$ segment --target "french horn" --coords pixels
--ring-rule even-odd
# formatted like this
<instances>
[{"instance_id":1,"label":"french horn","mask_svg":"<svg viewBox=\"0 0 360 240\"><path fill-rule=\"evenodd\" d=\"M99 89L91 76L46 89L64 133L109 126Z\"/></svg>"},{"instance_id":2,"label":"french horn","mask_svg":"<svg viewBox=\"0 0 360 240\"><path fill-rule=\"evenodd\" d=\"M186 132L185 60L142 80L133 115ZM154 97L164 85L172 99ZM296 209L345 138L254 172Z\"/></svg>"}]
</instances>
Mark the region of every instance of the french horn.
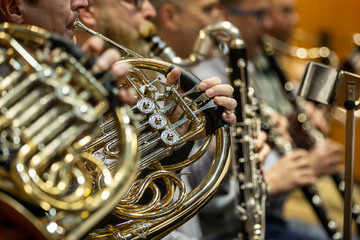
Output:
<instances>
[{"instance_id":1,"label":"french horn","mask_svg":"<svg viewBox=\"0 0 360 240\"><path fill-rule=\"evenodd\" d=\"M122 198L134 180L137 157L137 137L128 107L112 101L112 90L104 87L114 79L110 73L106 73L100 78L95 78L90 70L84 67L85 62L90 66L89 58L75 45L54 34L33 26L4 23L0 27L0 110L0 154L0 191L1 224L3 230L10 230L12 226L16 233L22 232L30 239L80 239L110 212ZM113 114L117 131L116 136L118 140L113 146L119 152L111 170L104 163L85 151L87 145L95 140L102 119L109 111ZM98 183L98 187L94 187L94 183Z\"/></svg>"},{"instance_id":2,"label":"french horn","mask_svg":"<svg viewBox=\"0 0 360 240\"><path fill-rule=\"evenodd\" d=\"M130 73L125 80L119 87L126 89L130 88L135 90L137 97L136 104L130 108L139 121L137 128L138 140L138 152L140 159L137 165L137 179L113 212L110 220L103 223L101 227L93 231L88 235L87 239L157 239L166 235L184 223L196 214L210 199L219 187L227 172L230 162L229 156L231 142L229 126L221 121L221 109L214 104L213 100L206 97L205 93L198 90L199 79L180 68L181 74L178 84L170 86L166 84L166 76L175 66L170 63L150 58L145 58L114 42L110 39L88 28L78 20L74 23L74 28L102 38L112 46L122 51L124 57L120 62L130 64ZM205 178L195 189L188 190L182 179L182 169L194 163L205 153L213 138L215 134L216 148L215 159ZM204 144L197 153L188 157L183 157L192 146L192 141L200 137L205 132L207 136ZM112 125L114 121L110 118L104 123L107 127ZM106 129L104 136L111 132Z\"/></svg>"}]
</instances>

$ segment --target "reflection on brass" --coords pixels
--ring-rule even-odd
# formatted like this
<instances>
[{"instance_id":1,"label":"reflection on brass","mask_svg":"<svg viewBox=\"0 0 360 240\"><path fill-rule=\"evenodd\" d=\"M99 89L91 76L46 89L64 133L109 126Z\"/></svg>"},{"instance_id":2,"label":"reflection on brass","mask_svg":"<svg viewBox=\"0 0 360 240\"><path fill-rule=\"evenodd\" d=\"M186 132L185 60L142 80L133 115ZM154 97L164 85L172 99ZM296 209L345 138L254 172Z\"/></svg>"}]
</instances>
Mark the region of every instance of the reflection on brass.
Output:
<instances>
[{"instance_id":1,"label":"reflection on brass","mask_svg":"<svg viewBox=\"0 0 360 240\"><path fill-rule=\"evenodd\" d=\"M109 93L99 81L108 81L112 79L97 79L81 64L76 55L81 51L71 43L34 26L13 25L6 23L1 25L0 42L0 111L0 152L2 152L0 170L0 188L7 196L0 199L5 206L25 205L23 218L33 224L34 232L41 232L39 239L78 239L88 232L94 225L108 214L120 200L128 189L135 176L136 156L136 136L129 118L129 111L124 107L115 106L114 110L110 110ZM106 112L113 111L116 121L119 154L111 172L105 164L84 151L85 147L94 139L100 122ZM87 164L94 166L103 178L100 188L93 188L94 179L85 168ZM14 198L11 202L8 198Z\"/></svg>"}]
</instances>

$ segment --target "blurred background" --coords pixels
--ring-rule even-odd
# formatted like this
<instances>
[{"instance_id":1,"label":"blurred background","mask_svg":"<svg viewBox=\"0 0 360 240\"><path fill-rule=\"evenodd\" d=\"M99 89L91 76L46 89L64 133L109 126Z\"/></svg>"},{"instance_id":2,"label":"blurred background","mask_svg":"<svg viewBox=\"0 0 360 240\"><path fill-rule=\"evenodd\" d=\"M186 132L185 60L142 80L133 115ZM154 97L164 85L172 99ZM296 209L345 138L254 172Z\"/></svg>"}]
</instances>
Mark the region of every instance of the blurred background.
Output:
<instances>
[{"instance_id":1,"label":"blurred background","mask_svg":"<svg viewBox=\"0 0 360 240\"><path fill-rule=\"evenodd\" d=\"M319 44L325 44L337 53L340 60L344 60L354 47L353 38L353 34L360 33L360 1L356 0L297 0L298 10L300 16L297 30L294 37L294 44L303 47L313 47Z\"/></svg>"},{"instance_id":2,"label":"blurred background","mask_svg":"<svg viewBox=\"0 0 360 240\"><path fill-rule=\"evenodd\" d=\"M343 69L343 65L348 59L351 52L357 52L359 58L357 61L360 66L360 12L360 0L297 0L299 19L296 30L291 40L291 44L295 46L308 49L314 47L325 46L334 51L338 59L338 64L337 68ZM330 137L340 142L345 146L345 128L346 114L344 110L333 107L329 109L330 121ZM342 216L343 210L340 198L334 189L328 187L330 183L327 179L323 179L320 183L319 189L324 196L331 209L331 214L337 221L339 225L342 225ZM289 218L295 216L315 223L317 220L310 207L297 199L302 197L300 193L294 193L292 198L287 203L286 207L287 209L286 214ZM355 129L355 150L354 173L354 179L356 184L354 190L354 199L360 202L359 186L360 180L360 110L355 113L356 118ZM302 74L307 60L303 60L298 58L288 61L299 69L296 74ZM355 69L353 72L360 74L360 69Z\"/></svg>"},{"instance_id":3,"label":"blurred background","mask_svg":"<svg viewBox=\"0 0 360 240\"><path fill-rule=\"evenodd\" d=\"M353 51L357 51L360 58L360 1L356 0L298 0L297 4L299 16L299 20L297 27L291 40L291 44L297 47L309 49L314 47L325 46L332 50L336 55L338 63L337 68L343 69L343 65L348 59L349 54ZM331 115L332 125L330 135L338 141L345 143L345 112L342 112L341 109L332 109L332 117ZM289 60L289 64L293 64L292 70L299 69L293 73L298 75L296 79L301 80L307 59L295 58ZM354 177L357 182L360 182L360 147L356 148ZM356 111L356 116L356 131L360 133L360 111ZM357 139L355 145L360 146L360 134L356 134ZM359 75L360 72L353 71Z\"/></svg>"}]
</instances>

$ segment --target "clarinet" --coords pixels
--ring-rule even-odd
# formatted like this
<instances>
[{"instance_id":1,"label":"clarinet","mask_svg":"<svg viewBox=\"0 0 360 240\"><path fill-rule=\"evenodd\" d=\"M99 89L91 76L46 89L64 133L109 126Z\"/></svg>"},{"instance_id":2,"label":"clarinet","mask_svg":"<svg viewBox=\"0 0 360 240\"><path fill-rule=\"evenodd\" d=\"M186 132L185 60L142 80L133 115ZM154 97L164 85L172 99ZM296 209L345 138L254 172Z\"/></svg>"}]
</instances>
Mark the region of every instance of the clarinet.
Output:
<instances>
[{"instance_id":1,"label":"clarinet","mask_svg":"<svg viewBox=\"0 0 360 240\"><path fill-rule=\"evenodd\" d=\"M337 174L331 176L333 180L338 188L341 195L344 200L345 198L345 181L343 176L339 174ZM360 232L360 205L354 202L354 199L352 202L352 207L351 211L353 219L354 219L357 230Z\"/></svg>"},{"instance_id":2,"label":"clarinet","mask_svg":"<svg viewBox=\"0 0 360 240\"><path fill-rule=\"evenodd\" d=\"M248 104L247 64L246 51L244 43L240 36L239 30L229 22L219 22L208 26L201 30L190 57L186 59L182 59L176 56L172 49L163 42L159 37L155 36L147 39L151 43L150 47L151 51L150 56L156 56L184 67L190 67L198 64L205 58L209 51L211 43L215 42L224 47L228 52L222 51L222 54L227 58L228 64L227 73L235 90L234 97L238 102L235 112L238 121L235 128L233 142L237 149L233 151L236 156L236 161L232 170L239 183L239 192L236 207L236 212L240 217L242 225L240 228L243 231L237 235L239 240L263 240L265 235L265 213L266 187L259 169L257 165L257 157L253 135L256 128L255 111L251 110L254 104ZM226 38L223 38L225 33Z\"/></svg>"},{"instance_id":3,"label":"clarinet","mask_svg":"<svg viewBox=\"0 0 360 240\"><path fill-rule=\"evenodd\" d=\"M309 202L330 239L334 240L338 240L342 239L342 234L338 227L337 223L332 219L329 218L327 209L321 196L318 191L316 185L308 185L300 188L306 198ZM259 104L258 111L261 121L262 127L268 134L268 139L271 144L281 155L285 155L290 154L294 149L292 143L283 136L278 130L275 125L272 121L270 117L269 111L270 107L263 103Z\"/></svg>"},{"instance_id":4,"label":"clarinet","mask_svg":"<svg viewBox=\"0 0 360 240\"><path fill-rule=\"evenodd\" d=\"M323 133L314 126L304 114L304 110L302 106L304 105L303 100L300 98L295 99L296 109L298 110L299 114L303 114L302 122L301 123L306 134L307 138L303 147L309 149L316 145L324 142L326 138ZM345 183L344 176L340 174L331 174L330 176L337 188L339 192L343 199L345 199ZM352 200L352 216L355 221L358 231L360 231L360 206Z\"/></svg>"},{"instance_id":5,"label":"clarinet","mask_svg":"<svg viewBox=\"0 0 360 240\"><path fill-rule=\"evenodd\" d=\"M284 86L285 92L289 100L293 106L297 114L297 118L301 125L301 129L303 129L305 137L303 141L296 143L301 147L306 149L310 149L316 145L324 142L326 138L322 132L315 126L311 123L309 119L305 113L304 107L304 101L302 98L298 98L293 92L293 84L285 80L285 78L280 78ZM330 176L337 188L339 192L343 199L345 198L345 183L344 176L340 174L331 174ZM352 199L352 216L355 221L356 226L358 231L360 232L360 205L356 203ZM358 45L357 49L349 56L359 56L358 52L360 48ZM348 64L343 65L350 69L350 63L354 63L353 59L348 60Z\"/></svg>"},{"instance_id":6,"label":"clarinet","mask_svg":"<svg viewBox=\"0 0 360 240\"><path fill-rule=\"evenodd\" d=\"M297 115L297 119L301 125L301 129L303 129L305 134L305 138L300 142L296 142L299 139L294 139L298 147L309 149L315 145L324 142L325 138L322 132L317 129L310 121L305 113L303 106L304 106L304 100L296 96L293 92L293 84L287 81L275 59L272 53L265 49L267 55L271 65L276 71L280 81L283 86L284 93L289 101L292 105ZM333 236L333 230L328 226L327 222L332 222L332 220L323 219L323 214L318 215L319 219L328 233L329 237ZM304 193L307 199L312 199L315 195L313 189L310 191ZM317 207L315 203L314 205L312 200L310 202L315 212L321 212L322 210ZM339 174L336 178L342 178ZM335 237L338 237L338 234L335 234Z\"/></svg>"},{"instance_id":7,"label":"clarinet","mask_svg":"<svg viewBox=\"0 0 360 240\"><path fill-rule=\"evenodd\" d=\"M238 239L247 240L264 239L265 227L265 213L266 187L259 169L257 166L257 156L253 138L254 134L254 130L261 128L257 125L255 108L256 106L252 88L248 88L248 80L246 50L244 46L235 47L230 46L228 56L228 77L234 89L233 97L238 103L235 113L237 118L234 134L234 142L236 150L234 153L236 164L238 170L236 172L240 190L239 199L237 205L237 212L242 220L242 228L244 231L238 235Z\"/></svg>"}]
</instances>

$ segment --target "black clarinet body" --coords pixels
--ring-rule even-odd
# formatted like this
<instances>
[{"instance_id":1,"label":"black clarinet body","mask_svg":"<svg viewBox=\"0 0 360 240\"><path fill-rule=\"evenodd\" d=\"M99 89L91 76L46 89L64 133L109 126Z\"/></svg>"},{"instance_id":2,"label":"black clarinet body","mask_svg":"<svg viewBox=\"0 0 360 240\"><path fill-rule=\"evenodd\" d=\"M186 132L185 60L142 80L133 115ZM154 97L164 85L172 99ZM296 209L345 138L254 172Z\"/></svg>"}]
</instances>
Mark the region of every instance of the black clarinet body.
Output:
<instances>
[{"instance_id":1,"label":"black clarinet body","mask_svg":"<svg viewBox=\"0 0 360 240\"><path fill-rule=\"evenodd\" d=\"M171 62L184 67L190 67L199 63L209 55L210 47L212 43L221 44L228 52L223 52L221 46L219 50L226 59L228 64L227 73L231 83L235 90L234 97L238 102L235 112L237 119L237 123L233 132L233 148L237 149L232 151L234 156L233 174L239 182L237 190L240 191L236 200L236 213L238 214L242 224L238 229L242 229L238 235L238 239L245 240L263 240L265 235L265 201L266 197L265 184L257 165L257 156L255 152L255 145L253 137L254 130L256 129L254 116L255 112L251 108L251 104L248 103L248 86L246 49L243 41L237 28L229 22L218 22L208 26L201 30L190 57L186 59L182 59L176 56L174 52L159 39L155 37L151 38L151 48L153 56L161 56Z\"/></svg>"},{"instance_id":2,"label":"black clarinet body","mask_svg":"<svg viewBox=\"0 0 360 240\"><path fill-rule=\"evenodd\" d=\"M329 238L333 240L339 240L342 238L342 234L338 228L338 226L336 222L328 216L328 212L323 200L316 186L317 185L311 185L307 186L304 186L300 188L305 197L310 204L313 210L316 214L321 224L324 228ZM263 104L259 104L258 111L261 121L263 129L267 132L270 145L278 151L281 155L285 155L290 154L294 149L293 144L280 133L275 125L272 121L269 114L269 106Z\"/></svg>"},{"instance_id":3,"label":"black clarinet body","mask_svg":"<svg viewBox=\"0 0 360 240\"><path fill-rule=\"evenodd\" d=\"M243 225L242 227L243 231L239 234L238 238L244 240L264 239L265 231L265 212L266 188L260 171L257 165L257 157L254 140L254 131L257 131L257 117L254 108L255 104L252 101L251 91L248 87L248 79L246 51L245 47L235 47L230 46L228 57L228 74L231 84L234 88L233 98L237 100L238 104L235 112L237 121L233 135L233 141L235 149L234 154L235 164L237 168L236 174L238 179L240 192L237 207L238 213L241 218Z\"/></svg>"},{"instance_id":4,"label":"black clarinet body","mask_svg":"<svg viewBox=\"0 0 360 240\"><path fill-rule=\"evenodd\" d=\"M310 121L304 110L304 100L296 96L293 91L294 84L287 81L275 59L272 53L267 54L270 64L275 70L283 87L284 93L288 100L294 108L296 114L296 118L299 122L303 131L300 138L293 137L296 146L300 148L309 149L325 140L324 134L313 125ZM341 239L342 235L338 229L336 222L328 217L327 211L322 199L316 187L316 186L303 187L302 190L307 200L308 199L312 207L326 231L328 235L331 239Z\"/></svg>"},{"instance_id":5,"label":"black clarinet body","mask_svg":"<svg viewBox=\"0 0 360 240\"><path fill-rule=\"evenodd\" d=\"M360 233L360 205L354 202L354 200L353 199L352 204L353 202L351 211L358 233ZM345 180L343 176L338 174L336 175L331 175L331 177L335 183L340 192L341 195L344 200L345 198Z\"/></svg>"},{"instance_id":6,"label":"black clarinet body","mask_svg":"<svg viewBox=\"0 0 360 240\"><path fill-rule=\"evenodd\" d=\"M325 141L326 138L323 133L319 130L312 124L310 123L309 119L305 118L303 119L306 119L302 122L306 127L306 131L305 129L306 136L305 143L307 143L307 145L303 145L303 147L309 149L313 147L317 144L320 144ZM333 181L341 196L344 201L345 198L345 180L343 175L341 174L334 174L330 175L330 177ZM352 216L355 221L355 222L358 232L360 232L360 208L359 204L355 203L354 198L352 201L352 208L351 210ZM301 99L300 99L296 101L297 107L300 113L304 113L304 109L302 108L303 104L302 105Z\"/></svg>"}]
</instances>

